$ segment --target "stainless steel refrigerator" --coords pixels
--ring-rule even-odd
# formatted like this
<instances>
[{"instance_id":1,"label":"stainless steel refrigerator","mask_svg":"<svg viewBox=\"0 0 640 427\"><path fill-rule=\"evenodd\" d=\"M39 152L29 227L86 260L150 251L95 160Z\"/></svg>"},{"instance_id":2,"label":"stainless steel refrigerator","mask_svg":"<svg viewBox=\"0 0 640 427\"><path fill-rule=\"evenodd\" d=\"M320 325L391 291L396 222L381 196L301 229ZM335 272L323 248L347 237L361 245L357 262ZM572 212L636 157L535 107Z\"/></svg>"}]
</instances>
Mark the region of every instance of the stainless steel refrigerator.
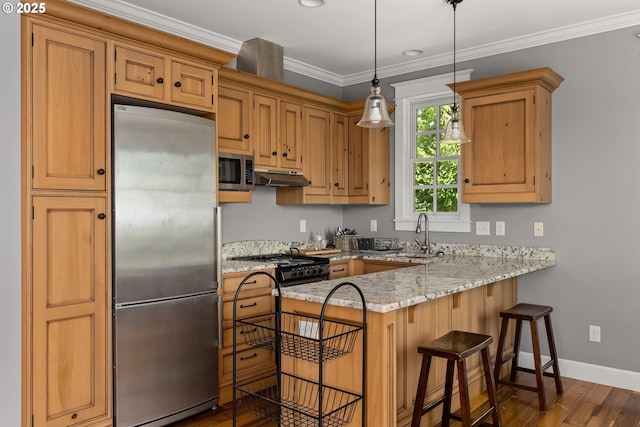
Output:
<instances>
[{"instance_id":1,"label":"stainless steel refrigerator","mask_svg":"<svg viewBox=\"0 0 640 427\"><path fill-rule=\"evenodd\" d=\"M217 405L218 398L217 365L218 342L217 285L219 278L219 236L216 199L215 121L161 109L114 104L113 127L114 275L114 412L116 427L145 426L162 426Z\"/></svg>"}]
</instances>

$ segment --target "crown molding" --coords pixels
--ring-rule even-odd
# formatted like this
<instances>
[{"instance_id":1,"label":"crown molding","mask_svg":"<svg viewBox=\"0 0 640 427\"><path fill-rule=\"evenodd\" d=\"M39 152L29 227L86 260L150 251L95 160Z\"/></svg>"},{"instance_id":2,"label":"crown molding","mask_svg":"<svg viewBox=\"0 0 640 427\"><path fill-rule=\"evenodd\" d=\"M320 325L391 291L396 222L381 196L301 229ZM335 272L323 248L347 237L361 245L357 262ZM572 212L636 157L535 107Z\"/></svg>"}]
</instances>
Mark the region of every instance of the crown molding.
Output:
<instances>
[{"instance_id":1,"label":"crown molding","mask_svg":"<svg viewBox=\"0 0 640 427\"><path fill-rule=\"evenodd\" d=\"M624 28L640 25L640 10L612 16L514 38L456 51L456 62L466 61L572 39ZM202 28L116 0L67 0L73 3L175 35L236 54L239 52L242 42ZM342 87L370 81L373 70L343 76L284 56L283 61L286 70ZM396 65L378 68L379 78L389 77L451 64L453 60L453 53L448 53L410 61Z\"/></svg>"}]
</instances>

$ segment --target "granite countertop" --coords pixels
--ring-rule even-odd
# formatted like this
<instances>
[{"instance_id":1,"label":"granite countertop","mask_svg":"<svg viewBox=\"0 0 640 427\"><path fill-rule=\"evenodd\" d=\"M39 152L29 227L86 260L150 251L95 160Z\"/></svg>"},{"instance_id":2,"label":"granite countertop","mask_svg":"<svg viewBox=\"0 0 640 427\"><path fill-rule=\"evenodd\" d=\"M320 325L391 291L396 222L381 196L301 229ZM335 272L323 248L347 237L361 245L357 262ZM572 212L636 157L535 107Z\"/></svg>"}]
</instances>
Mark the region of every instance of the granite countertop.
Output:
<instances>
[{"instance_id":1,"label":"granite countertop","mask_svg":"<svg viewBox=\"0 0 640 427\"><path fill-rule=\"evenodd\" d=\"M462 256L450 255L434 258L412 258L401 256L381 256L346 253L332 256L332 260L356 258L420 263L421 265L289 287L281 288L281 295L286 298L323 303L331 290L340 283L351 282L360 288L364 295L368 311L385 313L491 283L557 265L555 259L541 259L477 256ZM355 290L349 286L336 291L329 304L362 309L361 299ZM232 261L224 260L223 273L273 268L275 264L269 263Z\"/></svg>"}]
</instances>

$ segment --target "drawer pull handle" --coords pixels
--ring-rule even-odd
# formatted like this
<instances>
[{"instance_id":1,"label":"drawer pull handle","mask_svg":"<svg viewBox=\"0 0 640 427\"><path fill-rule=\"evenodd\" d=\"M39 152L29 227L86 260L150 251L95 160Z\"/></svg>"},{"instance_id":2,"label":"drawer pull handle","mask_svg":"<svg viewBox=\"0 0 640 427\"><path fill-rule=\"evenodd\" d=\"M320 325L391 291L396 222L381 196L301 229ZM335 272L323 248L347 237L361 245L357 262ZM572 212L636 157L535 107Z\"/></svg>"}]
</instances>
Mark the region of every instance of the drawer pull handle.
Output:
<instances>
[{"instance_id":1,"label":"drawer pull handle","mask_svg":"<svg viewBox=\"0 0 640 427\"><path fill-rule=\"evenodd\" d=\"M252 304L246 305L240 305L240 308L247 308L255 306L257 306L257 302L253 302Z\"/></svg>"},{"instance_id":2,"label":"drawer pull handle","mask_svg":"<svg viewBox=\"0 0 640 427\"><path fill-rule=\"evenodd\" d=\"M331 272L341 272L345 271L345 268L340 268L342 269L335 269Z\"/></svg>"},{"instance_id":3,"label":"drawer pull handle","mask_svg":"<svg viewBox=\"0 0 640 427\"><path fill-rule=\"evenodd\" d=\"M241 335L249 333L252 333L257 331L257 327L255 327L251 330L245 331L244 330L240 331L240 333Z\"/></svg>"},{"instance_id":4,"label":"drawer pull handle","mask_svg":"<svg viewBox=\"0 0 640 427\"><path fill-rule=\"evenodd\" d=\"M257 280L252 280L254 281L248 281L244 283L246 284L256 284L257 282Z\"/></svg>"},{"instance_id":5,"label":"drawer pull handle","mask_svg":"<svg viewBox=\"0 0 640 427\"><path fill-rule=\"evenodd\" d=\"M257 357L257 353L254 353L250 356L244 357L240 357L240 361L243 361L251 359Z\"/></svg>"}]
</instances>

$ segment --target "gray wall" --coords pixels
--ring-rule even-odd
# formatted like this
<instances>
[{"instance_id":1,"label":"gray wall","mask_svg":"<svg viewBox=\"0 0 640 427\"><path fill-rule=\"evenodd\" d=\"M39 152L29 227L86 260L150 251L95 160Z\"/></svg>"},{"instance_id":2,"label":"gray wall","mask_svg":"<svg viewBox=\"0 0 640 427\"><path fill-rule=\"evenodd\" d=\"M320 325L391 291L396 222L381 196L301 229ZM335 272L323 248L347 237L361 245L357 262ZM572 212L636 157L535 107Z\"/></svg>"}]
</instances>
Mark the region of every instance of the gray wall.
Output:
<instances>
[{"instance_id":1,"label":"gray wall","mask_svg":"<svg viewBox=\"0 0 640 427\"><path fill-rule=\"evenodd\" d=\"M558 263L553 269L521 277L518 297L522 301L553 305L553 320L559 354L564 359L640 372L640 277L637 264L640 260L640 231L636 228L640 214L640 187L635 181L640 155L640 41L636 35L640 27L636 27L467 62L459 64L458 69L475 68L474 79L545 66L549 66L566 79L553 94L553 203L546 205L471 205L471 221L491 221L491 236L477 236L473 233L432 233L432 241L520 245L555 247ZM347 207L344 211L344 222L358 229L368 230L369 219L377 218L379 231L368 235L413 240L415 233L393 231L393 205L379 208ZM382 79L384 84L437 74L445 70L441 69ZM345 97L353 99L366 94L368 84L345 88ZM602 343L588 342L589 324L602 326ZM495 221L506 221L506 237L495 237ZM533 221L544 221L544 237L533 237ZM388 87L387 98L393 98L393 91Z\"/></svg>"},{"instance_id":2,"label":"gray wall","mask_svg":"<svg viewBox=\"0 0 640 427\"><path fill-rule=\"evenodd\" d=\"M0 127L2 134L0 142L0 196L2 203L0 210L0 344L0 364L1 368L0 393L0 426L19 426L21 402L20 386L21 358L21 307L20 205L20 70L19 15L11 15L1 14L0 19L0 54L3 59L0 71L0 113Z\"/></svg>"}]
</instances>

